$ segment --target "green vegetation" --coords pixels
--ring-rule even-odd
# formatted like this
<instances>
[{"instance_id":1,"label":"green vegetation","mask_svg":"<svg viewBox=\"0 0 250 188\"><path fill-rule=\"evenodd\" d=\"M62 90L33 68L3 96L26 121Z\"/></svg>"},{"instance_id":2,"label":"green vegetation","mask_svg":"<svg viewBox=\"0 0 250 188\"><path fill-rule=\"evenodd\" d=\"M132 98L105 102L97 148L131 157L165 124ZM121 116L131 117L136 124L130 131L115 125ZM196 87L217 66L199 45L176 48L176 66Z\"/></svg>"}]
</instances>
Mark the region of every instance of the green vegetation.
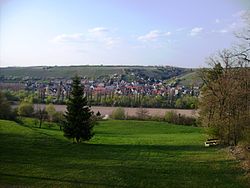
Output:
<instances>
[{"instance_id":1,"label":"green vegetation","mask_svg":"<svg viewBox=\"0 0 250 188\"><path fill-rule=\"evenodd\" d=\"M177 99L175 103L175 107L179 108L190 109L196 109L198 106L198 97L186 95L187 96L184 96L180 98Z\"/></svg>"},{"instance_id":2,"label":"green vegetation","mask_svg":"<svg viewBox=\"0 0 250 188\"><path fill-rule=\"evenodd\" d=\"M121 120L125 119L126 115L125 117L125 112L124 108L119 107L119 108L114 109L112 112L111 118L112 117L114 119Z\"/></svg>"},{"instance_id":3,"label":"green vegetation","mask_svg":"<svg viewBox=\"0 0 250 188\"><path fill-rule=\"evenodd\" d=\"M10 119L12 112L11 113L11 108L10 104L7 100L3 93L0 91L0 119Z\"/></svg>"},{"instance_id":4,"label":"green vegetation","mask_svg":"<svg viewBox=\"0 0 250 188\"><path fill-rule=\"evenodd\" d=\"M174 77L172 76L177 76L189 71L189 69L173 67L142 66L91 66L85 65L87 66L49 66L41 67L43 66L31 67L13 67L1 68L0 75L0 80L6 77L9 81L13 80L27 80L31 79L38 80L46 80L50 78L70 78L76 74L94 79L100 78L104 78L108 76L116 74L118 75L122 75L123 79L126 80L134 79L139 75L145 78L168 79Z\"/></svg>"},{"instance_id":5,"label":"green vegetation","mask_svg":"<svg viewBox=\"0 0 250 188\"><path fill-rule=\"evenodd\" d=\"M202 145L205 139L201 128L171 125L163 122L121 121L102 121L95 128L95 137L87 143L81 144L73 144L63 136L63 132L59 131L59 127L55 124L51 124L44 123L43 128L39 129L32 119L23 118L24 125L20 125L14 122L4 120L0 120L1 153L0 158L0 187L6 187L16 185L25 187L29 186L40 187L141 187L157 188L162 187L224 187L229 188L248 187L243 177L243 171L236 167L238 162L228 157L224 151L219 148L206 148Z\"/></svg>"},{"instance_id":6,"label":"green vegetation","mask_svg":"<svg viewBox=\"0 0 250 188\"><path fill-rule=\"evenodd\" d=\"M23 103L19 103L21 104L19 105L17 111L18 109L18 115L21 116L29 117L33 116L34 111L34 107L32 103L25 102L21 102Z\"/></svg>"},{"instance_id":7,"label":"green vegetation","mask_svg":"<svg viewBox=\"0 0 250 188\"><path fill-rule=\"evenodd\" d=\"M197 126L196 118L194 117L187 116L179 114L178 114L174 111L169 111L165 113L164 121L168 122L169 123L180 125Z\"/></svg>"},{"instance_id":8,"label":"green vegetation","mask_svg":"<svg viewBox=\"0 0 250 188\"><path fill-rule=\"evenodd\" d=\"M14 111L11 107L10 103L7 99L7 98L1 90L0 91L0 119L3 119L16 120L16 117L17 113L15 109Z\"/></svg>"},{"instance_id":9,"label":"green vegetation","mask_svg":"<svg viewBox=\"0 0 250 188\"><path fill-rule=\"evenodd\" d=\"M123 68L119 67L99 66L56 66L51 67L49 66L41 67L43 66L40 66L36 67L15 67L1 68L1 76L3 76L15 79L29 79L32 77L33 79L37 79L58 78L70 78L76 73L80 75L97 77L103 75L107 75L117 73L122 73L123 69Z\"/></svg>"},{"instance_id":10,"label":"green vegetation","mask_svg":"<svg viewBox=\"0 0 250 188\"><path fill-rule=\"evenodd\" d=\"M196 69L192 71L187 73L188 74L185 74L181 76L177 77L178 83L178 84L191 87L194 86L201 86L203 83L202 79L200 78L199 73L200 69Z\"/></svg>"},{"instance_id":11,"label":"green vegetation","mask_svg":"<svg viewBox=\"0 0 250 188\"><path fill-rule=\"evenodd\" d=\"M67 104L67 110L65 113L65 118L63 130L64 132L64 136L70 139L76 140L77 143L90 140L93 136L94 135L93 130L94 124L95 126L95 121L93 117L93 113L90 108L87 104L87 99L86 95L84 98L83 88L81 84L80 78L77 76L73 77L72 90L69 100Z\"/></svg>"},{"instance_id":12,"label":"green vegetation","mask_svg":"<svg viewBox=\"0 0 250 188\"><path fill-rule=\"evenodd\" d=\"M201 77L204 82L204 87L202 88L202 92L200 105L200 118L203 126L207 128L210 135L220 139L223 144L236 146L241 141L246 142L246 147L250 147L249 139L245 139L250 136L250 105L249 101L250 95L249 87L250 79L250 71L249 67L250 59L250 12L245 15L246 28L242 32L238 34L239 45L235 46L231 49L225 49L220 51L215 55L210 57L207 63L212 67L201 71Z\"/></svg>"}]
</instances>

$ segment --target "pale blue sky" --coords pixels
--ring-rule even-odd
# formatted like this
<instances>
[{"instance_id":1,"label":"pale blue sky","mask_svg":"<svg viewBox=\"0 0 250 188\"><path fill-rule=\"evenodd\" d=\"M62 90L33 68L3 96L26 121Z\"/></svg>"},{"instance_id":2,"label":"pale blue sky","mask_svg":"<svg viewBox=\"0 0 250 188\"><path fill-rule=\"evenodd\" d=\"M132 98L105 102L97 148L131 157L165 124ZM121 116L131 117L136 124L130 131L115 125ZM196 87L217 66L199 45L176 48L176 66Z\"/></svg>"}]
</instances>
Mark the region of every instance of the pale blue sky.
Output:
<instances>
[{"instance_id":1,"label":"pale blue sky","mask_svg":"<svg viewBox=\"0 0 250 188\"><path fill-rule=\"evenodd\" d=\"M63 65L91 65L95 64L112 65L167 65L185 67L201 67L205 65L205 58L220 49L230 47L235 39L233 33L242 27L240 15L245 11L250 11L250 0L245 0L0 0L1 11L0 20L0 67L14 66Z\"/></svg>"}]
</instances>

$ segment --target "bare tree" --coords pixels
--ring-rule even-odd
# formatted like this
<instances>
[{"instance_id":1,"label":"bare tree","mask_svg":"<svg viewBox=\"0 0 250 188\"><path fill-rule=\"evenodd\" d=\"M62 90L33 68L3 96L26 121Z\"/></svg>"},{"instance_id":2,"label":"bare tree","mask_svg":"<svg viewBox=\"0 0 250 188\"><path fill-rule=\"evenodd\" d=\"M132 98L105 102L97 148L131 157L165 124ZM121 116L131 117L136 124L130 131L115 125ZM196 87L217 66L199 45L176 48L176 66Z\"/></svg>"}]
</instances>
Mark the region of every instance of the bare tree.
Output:
<instances>
[{"instance_id":1,"label":"bare tree","mask_svg":"<svg viewBox=\"0 0 250 188\"><path fill-rule=\"evenodd\" d=\"M37 119L38 117L39 123L39 128L43 127L42 126L42 122L43 123L47 116L47 112L46 112L45 108L41 107L40 103L39 105L38 103L36 106L36 110L35 108L36 112L35 112Z\"/></svg>"}]
</instances>

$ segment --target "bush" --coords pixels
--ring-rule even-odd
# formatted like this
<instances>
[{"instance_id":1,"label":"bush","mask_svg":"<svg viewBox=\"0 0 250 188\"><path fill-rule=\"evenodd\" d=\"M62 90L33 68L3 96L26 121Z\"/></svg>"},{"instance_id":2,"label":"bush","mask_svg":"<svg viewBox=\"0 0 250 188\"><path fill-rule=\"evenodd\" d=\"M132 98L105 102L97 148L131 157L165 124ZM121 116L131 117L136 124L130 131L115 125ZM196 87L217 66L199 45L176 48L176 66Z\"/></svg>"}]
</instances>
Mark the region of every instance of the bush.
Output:
<instances>
[{"instance_id":1,"label":"bush","mask_svg":"<svg viewBox=\"0 0 250 188\"><path fill-rule=\"evenodd\" d=\"M164 118L166 122L170 123L179 124L179 119L180 113L178 116L176 112L172 111L169 111L165 113L165 118Z\"/></svg>"},{"instance_id":2,"label":"bush","mask_svg":"<svg viewBox=\"0 0 250 188\"><path fill-rule=\"evenodd\" d=\"M137 118L139 120L145 120L149 119L150 115L149 117L149 113L147 109L141 107L139 108L138 108L136 112Z\"/></svg>"},{"instance_id":3,"label":"bush","mask_svg":"<svg viewBox=\"0 0 250 188\"><path fill-rule=\"evenodd\" d=\"M56 113L56 110L53 104L50 103L50 104L46 106L46 111L48 115L48 119L51 123L52 122L54 121L54 117Z\"/></svg>"},{"instance_id":4,"label":"bush","mask_svg":"<svg viewBox=\"0 0 250 188\"><path fill-rule=\"evenodd\" d=\"M191 125L196 126L196 118L188 116L182 115L179 117L179 124L186 125Z\"/></svg>"},{"instance_id":5,"label":"bush","mask_svg":"<svg viewBox=\"0 0 250 188\"><path fill-rule=\"evenodd\" d=\"M24 116L29 117L33 116L34 110L33 104L25 102L22 102L18 107L18 115L20 116Z\"/></svg>"},{"instance_id":6,"label":"bush","mask_svg":"<svg viewBox=\"0 0 250 188\"><path fill-rule=\"evenodd\" d=\"M177 113L173 111L168 111L170 112L166 112L165 117L165 121L169 123L184 125L191 125L196 126L196 118L194 117L187 116L179 114L177 114Z\"/></svg>"},{"instance_id":7,"label":"bush","mask_svg":"<svg viewBox=\"0 0 250 188\"><path fill-rule=\"evenodd\" d=\"M12 110L10 104L7 100L5 96L1 91L0 93L0 119L6 119L15 120L16 118L16 114L14 110Z\"/></svg>"},{"instance_id":8,"label":"bush","mask_svg":"<svg viewBox=\"0 0 250 188\"><path fill-rule=\"evenodd\" d=\"M153 115L155 116L150 116L150 120L155 121L160 121L158 122L164 121L164 117L163 117L159 115Z\"/></svg>"},{"instance_id":9,"label":"bush","mask_svg":"<svg viewBox=\"0 0 250 188\"><path fill-rule=\"evenodd\" d=\"M125 119L125 112L124 108L118 107L120 108L116 108L116 109L112 111L112 113L111 117L114 119L122 120Z\"/></svg>"},{"instance_id":10,"label":"bush","mask_svg":"<svg viewBox=\"0 0 250 188\"><path fill-rule=\"evenodd\" d=\"M57 123L61 123L65 120L63 112L55 112L53 115L53 122Z\"/></svg>"}]
</instances>

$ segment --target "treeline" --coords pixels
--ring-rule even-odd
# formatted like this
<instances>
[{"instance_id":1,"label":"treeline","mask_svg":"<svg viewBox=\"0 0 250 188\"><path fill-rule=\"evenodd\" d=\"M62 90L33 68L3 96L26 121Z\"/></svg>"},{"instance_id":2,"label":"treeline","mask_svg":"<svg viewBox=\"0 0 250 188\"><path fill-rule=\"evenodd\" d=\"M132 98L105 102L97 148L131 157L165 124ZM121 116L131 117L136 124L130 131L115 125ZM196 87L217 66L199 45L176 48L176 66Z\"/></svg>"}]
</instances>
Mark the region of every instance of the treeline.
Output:
<instances>
[{"instance_id":1,"label":"treeline","mask_svg":"<svg viewBox=\"0 0 250 188\"><path fill-rule=\"evenodd\" d=\"M134 107L155 108L176 108L189 109L193 109L197 108L198 104L198 97L189 95L185 95L179 96L180 95L172 96L167 96L155 95L151 96L147 95L114 95L110 94L112 95L87 95L87 98L89 102L89 105L96 106L104 106L125 107Z\"/></svg>"},{"instance_id":2,"label":"treeline","mask_svg":"<svg viewBox=\"0 0 250 188\"><path fill-rule=\"evenodd\" d=\"M132 107L155 108L168 108L191 109L196 109L198 105L198 97L186 94L187 95L175 95L177 96L171 95L167 96L155 95L152 96L139 94L135 95L120 95L112 93L108 95L104 94L97 93L97 94L86 93L87 101L88 101L88 105L93 106L102 106L125 107ZM65 96L64 100L52 96L48 96L43 99L36 93L29 91L22 90L17 92L8 90L4 90L3 92L6 97L8 101L16 101L23 102L21 101L32 103L38 103L51 104L49 103L58 104L66 104L68 100Z\"/></svg>"},{"instance_id":3,"label":"treeline","mask_svg":"<svg viewBox=\"0 0 250 188\"><path fill-rule=\"evenodd\" d=\"M164 116L159 116L155 115L155 116L149 114L148 110L144 108L138 108L136 112L133 116L128 116L125 112L124 108L120 107L118 107L112 111L111 117L112 119L125 120L125 119L129 120L133 120L152 121L164 121L170 123L179 125L196 126L198 125L197 119L193 116L188 116L181 114L176 113L178 112L172 111L167 111ZM101 114L100 116L97 117L101 117Z\"/></svg>"},{"instance_id":4,"label":"treeline","mask_svg":"<svg viewBox=\"0 0 250 188\"><path fill-rule=\"evenodd\" d=\"M38 104L33 104L26 100L24 100L14 109L11 108L10 104L5 97L1 91L0 93L0 119L7 119L16 121L22 124L22 117L30 117L35 118L34 122L40 129L45 121L51 123L55 123L60 126L60 129L62 129L65 118L63 112L57 112L53 104L48 104L45 108ZM114 109L110 117L107 118L122 120L132 120L155 121L165 121L169 123L183 125L193 126L197 126L197 121L195 117L186 116L175 112L171 111L166 112L164 116L150 115L147 109L140 107L133 116L128 116L125 112L124 108L119 107ZM94 116L97 120L101 120L106 119L100 112L97 112Z\"/></svg>"},{"instance_id":5,"label":"treeline","mask_svg":"<svg viewBox=\"0 0 250 188\"><path fill-rule=\"evenodd\" d=\"M0 91L0 119L4 119L11 120L21 123L22 123L22 117L32 117L36 119L39 126L41 128L43 122L45 121L57 123L61 126L64 119L64 116L62 112L57 112L53 104L50 104L45 107L47 108L42 108L41 105L37 104L35 105L26 99L22 100L19 105L15 108L12 108L10 103L4 93Z\"/></svg>"}]
</instances>

